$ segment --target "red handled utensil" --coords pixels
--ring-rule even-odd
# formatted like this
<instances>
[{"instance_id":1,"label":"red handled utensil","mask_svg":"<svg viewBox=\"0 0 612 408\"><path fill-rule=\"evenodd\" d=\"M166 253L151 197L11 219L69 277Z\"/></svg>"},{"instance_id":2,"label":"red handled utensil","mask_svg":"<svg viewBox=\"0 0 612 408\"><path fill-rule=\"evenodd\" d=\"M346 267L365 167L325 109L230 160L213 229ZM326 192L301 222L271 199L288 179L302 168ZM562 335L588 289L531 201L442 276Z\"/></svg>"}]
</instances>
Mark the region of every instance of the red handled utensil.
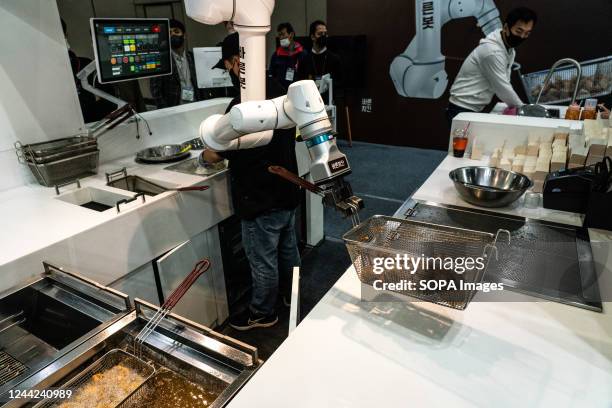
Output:
<instances>
[{"instance_id":1,"label":"red handled utensil","mask_svg":"<svg viewBox=\"0 0 612 408\"><path fill-rule=\"evenodd\" d=\"M163 304L134 339L134 354L139 357L142 355L142 346L146 339L172 310L187 291L200 276L210 268L210 261L205 258L196 263L195 267L186 277L182 282L169 296Z\"/></svg>"}]
</instances>

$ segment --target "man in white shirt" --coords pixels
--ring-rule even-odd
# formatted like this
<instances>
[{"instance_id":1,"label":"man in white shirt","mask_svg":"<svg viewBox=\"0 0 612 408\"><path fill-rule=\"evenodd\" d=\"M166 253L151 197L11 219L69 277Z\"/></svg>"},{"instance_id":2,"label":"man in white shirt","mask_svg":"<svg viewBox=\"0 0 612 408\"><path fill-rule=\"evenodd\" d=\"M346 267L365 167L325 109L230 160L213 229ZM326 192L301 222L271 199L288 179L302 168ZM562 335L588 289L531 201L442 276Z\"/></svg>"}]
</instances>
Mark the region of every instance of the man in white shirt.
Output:
<instances>
[{"instance_id":1,"label":"man in white shirt","mask_svg":"<svg viewBox=\"0 0 612 408\"><path fill-rule=\"evenodd\" d=\"M451 88L448 107L446 111L449 128L454 117L460 112L481 112L491 101L494 95L510 107L519 107L524 104L512 87L510 80L512 67L515 57L515 48L523 42L531 33L537 20L537 14L524 6L511 11L506 18L502 30L491 33L485 38L481 40L478 46L470 54L464 62Z\"/></svg>"}]
</instances>

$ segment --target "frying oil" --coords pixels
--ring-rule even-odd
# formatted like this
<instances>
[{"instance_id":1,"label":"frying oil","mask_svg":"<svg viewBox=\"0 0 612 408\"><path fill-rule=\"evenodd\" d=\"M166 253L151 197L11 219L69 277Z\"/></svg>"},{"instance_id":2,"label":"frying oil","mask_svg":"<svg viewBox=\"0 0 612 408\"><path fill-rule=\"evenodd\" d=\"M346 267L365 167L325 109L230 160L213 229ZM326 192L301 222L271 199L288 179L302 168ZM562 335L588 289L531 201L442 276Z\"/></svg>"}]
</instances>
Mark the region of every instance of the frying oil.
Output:
<instances>
[{"instance_id":1,"label":"frying oil","mask_svg":"<svg viewBox=\"0 0 612 408\"><path fill-rule=\"evenodd\" d=\"M142 396L138 403L142 406L154 406L157 408L173 408L177 407L186 408L200 408L209 406L217 398L220 393L213 390L208 390L201 386L176 373L167 371L158 374L153 377L154 390Z\"/></svg>"}]
</instances>

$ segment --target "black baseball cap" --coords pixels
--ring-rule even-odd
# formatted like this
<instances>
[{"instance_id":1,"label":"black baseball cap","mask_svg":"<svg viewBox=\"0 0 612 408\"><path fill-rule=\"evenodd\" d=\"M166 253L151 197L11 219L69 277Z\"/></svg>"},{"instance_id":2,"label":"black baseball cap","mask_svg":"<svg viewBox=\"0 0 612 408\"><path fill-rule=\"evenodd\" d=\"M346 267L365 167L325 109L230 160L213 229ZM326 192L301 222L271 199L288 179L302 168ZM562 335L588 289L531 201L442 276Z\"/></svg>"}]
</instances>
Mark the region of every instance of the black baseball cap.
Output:
<instances>
[{"instance_id":1,"label":"black baseball cap","mask_svg":"<svg viewBox=\"0 0 612 408\"><path fill-rule=\"evenodd\" d=\"M225 67L224 60L228 60L232 57L240 54L239 47L239 33L232 33L224 38L221 44L222 52L222 58L211 68L216 68L224 70L226 69Z\"/></svg>"}]
</instances>

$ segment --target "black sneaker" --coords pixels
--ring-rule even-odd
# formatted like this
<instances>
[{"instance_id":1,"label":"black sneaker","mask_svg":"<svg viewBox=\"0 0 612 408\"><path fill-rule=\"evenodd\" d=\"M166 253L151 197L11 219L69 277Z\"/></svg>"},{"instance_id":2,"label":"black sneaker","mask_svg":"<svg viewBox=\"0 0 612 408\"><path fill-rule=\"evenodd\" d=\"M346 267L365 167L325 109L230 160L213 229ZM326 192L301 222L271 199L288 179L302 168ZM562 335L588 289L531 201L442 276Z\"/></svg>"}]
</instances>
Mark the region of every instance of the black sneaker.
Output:
<instances>
[{"instance_id":1,"label":"black sneaker","mask_svg":"<svg viewBox=\"0 0 612 408\"><path fill-rule=\"evenodd\" d=\"M251 312L248 308L240 314L230 318L229 325L233 328L240 331L244 331L260 327L270 327L274 325L278 322L278 316L275 314L268 316L266 316Z\"/></svg>"}]
</instances>

